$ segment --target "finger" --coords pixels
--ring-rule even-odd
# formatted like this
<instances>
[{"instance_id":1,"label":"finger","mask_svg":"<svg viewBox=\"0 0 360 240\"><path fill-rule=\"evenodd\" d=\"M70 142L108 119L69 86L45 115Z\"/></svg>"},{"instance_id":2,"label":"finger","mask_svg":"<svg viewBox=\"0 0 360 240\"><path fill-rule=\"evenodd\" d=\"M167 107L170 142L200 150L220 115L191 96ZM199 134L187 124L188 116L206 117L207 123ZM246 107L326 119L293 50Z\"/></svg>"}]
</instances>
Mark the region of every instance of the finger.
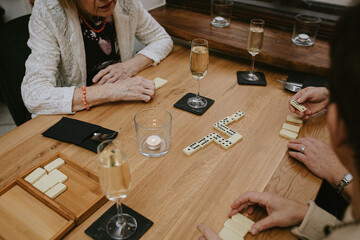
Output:
<instances>
[{"instance_id":1,"label":"finger","mask_svg":"<svg viewBox=\"0 0 360 240\"><path fill-rule=\"evenodd\" d=\"M300 152L301 152L301 149L304 145L300 143L290 143L290 141L287 145L288 149L291 150L289 149L294 150Z\"/></svg>"},{"instance_id":2,"label":"finger","mask_svg":"<svg viewBox=\"0 0 360 240\"><path fill-rule=\"evenodd\" d=\"M153 97L155 93L153 90L145 89L143 89L142 93L151 97Z\"/></svg>"},{"instance_id":3,"label":"finger","mask_svg":"<svg viewBox=\"0 0 360 240\"><path fill-rule=\"evenodd\" d=\"M262 219L254 223L250 230L251 234L255 235L265 230L275 226L276 224L273 217L269 215L269 216Z\"/></svg>"},{"instance_id":4,"label":"finger","mask_svg":"<svg viewBox=\"0 0 360 240\"><path fill-rule=\"evenodd\" d=\"M301 153L302 152L289 151L289 155L293 158L299 161L300 162L304 163L306 166L307 159L306 155Z\"/></svg>"},{"instance_id":5,"label":"finger","mask_svg":"<svg viewBox=\"0 0 360 240\"><path fill-rule=\"evenodd\" d=\"M145 79L143 79L143 84L145 88L150 89L155 89L155 85L154 81L149 80Z\"/></svg>"},{"instance_id":6,"label":"finger","mask_svg":"<svg viewBox=\"0 0 360 240\"><path fill-rule=\"evenodd\" d=\"M289 110L293 113L295 113L296 109L290 104L289 105Z\"/></svg>"},{"instance_id":7,"label":"finger","mask_svg":"<svg viewBox=\"0 0 360 240\"><path fill-rule=\"evenodd\" d=\"M197 229L204 235L206 239L219 239L218 235L208 226L202 223L200 223L197 225Z\"/></svg>"},{"instance_id":8,"label":"finger","mask_svg":"<svg viewBox=\"0 0 360 240\"><path fill-rule=\"evenodd\" d=\"M301 103L307 102L305 101L309 99L309 95L307 91L308 90L304 90L300 96L299 94L299 96L296 100L297 102L303 104Z\"/></svg>"},{"instance_id":9,"label":"finger","mask_svg":"<svg viewBox=\"0 0 360 240\"><path fill-rule=\"evenodd\" d=\"M208 240L203 236L201 236L197 239L200 240Z\"/></svg>"},{"instance_id":10,"label":"finger","mask_svg":"<svg viewBox=\"0 0 360 240\"><path fill-rule=\"evenodd\" d=\"M249 206L246 212L250 215L253 214L255 207L253 206Z\"/></svg>"},{"instance_id":11,"label":"finger","mask_svg":"<svg viewBox=\"0 0 360 240\"><path fill-rule=\"evenodd\" d=\"M95 83L99 81L99 80L103 78L103 76L109 73L111 71L107 68L104 69L100 71L93 77L92 82Z\"/></svg>"},{"instance_id":12,"label":"finger","mask_svg":"<svg viewBox=\"0 0 360 240\"><path fill-rule=\"evenodd\" d=\"M107 73L109 74L104 75L98 83L101 84L110 83L112 78L114 78L114 74L113 76L111 72ZM115 81L114 79L113 82Z\"/></svg>"},{"instance_id":13,"label":"finger","mask_svg":"<svg viewBox=\"0 0 360 240\"><path fill-rule=\"evenodd\" d=\"M305 90L301 90L295 94L291 99L292 100L296 100L297 101L302 95L304 91Z\"/></svg>"},{"instance_id":14,"label":"finger","mask_svg":"<svg viewBox=\"0 0 360 240\"><path fill-rule=\"evenodd\" d=\"M141 95L143 96L141 100L143 100L144 102L148 102L153 98L151 96L147 95Z\"/></svg>"},{"instance_id":15,"label":"finger","mask_svg":"<svg viewBox=\"0 0 360 240\"><path fill-rule=\"evenodd\" d=\"M231 206L233 209L238 208L243 204L245 203L249 205L259 204L263 206L267 204L266 203L264 199L265 193L253 192L247 192L234 201L234 202Z\"/></svg>"}]
</instances>

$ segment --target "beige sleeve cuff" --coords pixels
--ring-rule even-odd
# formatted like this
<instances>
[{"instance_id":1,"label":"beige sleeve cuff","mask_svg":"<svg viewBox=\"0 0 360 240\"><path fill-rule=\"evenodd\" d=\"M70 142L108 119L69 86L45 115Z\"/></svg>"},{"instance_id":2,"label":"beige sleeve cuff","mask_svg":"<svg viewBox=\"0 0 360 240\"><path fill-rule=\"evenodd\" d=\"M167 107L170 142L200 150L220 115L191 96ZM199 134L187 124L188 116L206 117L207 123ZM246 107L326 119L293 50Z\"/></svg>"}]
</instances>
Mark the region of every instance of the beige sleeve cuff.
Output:
<instances>
[{"instance_id":1,"label":"beige sleeve cuff","mask_svg":"<svg viewBox=\"0 0 360 240\"><path fill-rule=\"evenodd\" d=\"M327 225L334 226L340 223L338 219L329 213L317 206L313 201L308 201L309 208L301 225L292 229L292 233L296 236L301 239L316 240L324 239L326 236L324 230Z\"/></svg>"}]
</instances>

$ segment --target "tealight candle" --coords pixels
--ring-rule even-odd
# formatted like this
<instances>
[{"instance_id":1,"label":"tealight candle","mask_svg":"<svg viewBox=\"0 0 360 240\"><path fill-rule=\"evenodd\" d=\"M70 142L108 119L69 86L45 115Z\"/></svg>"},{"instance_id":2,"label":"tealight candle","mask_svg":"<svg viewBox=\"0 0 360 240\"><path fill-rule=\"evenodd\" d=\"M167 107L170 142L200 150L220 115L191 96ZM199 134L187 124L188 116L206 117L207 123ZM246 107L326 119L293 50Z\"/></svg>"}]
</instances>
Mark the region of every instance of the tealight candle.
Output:
<instances>
[{"instance_id":1,"label":"tealight candle","mask_svg":"<svg viewBox=\"0 0 360 240\"><path fill-rule=\"evenodd\" d=\"M151 150L155 150L159 148L160 148L161 143L162 139L157 135L152 135L148 137L147 136L146 143L147 147Z\"/></svg>"},{"instance_id":2,"label":"tealight candle","mask_svg":"<svg viewBox=\"0 0 360 240\"><path fill-rule=\"evenodd\" d=\"M309 40L309 36L308 35L303 33L304 34L299 34L299 37L301 41L308 41Z\"/></svg>"},{"instance_id":3,"label":"tealight candle","mask_svg":"<svg viewBox=\"0 0 360 240\"><path fill-rule=\"evenodd\" d=\"M216 18L215 16L215 21L223 21L226 19L222 18L224 17L218 16Z\"/></svg>"}]
</instances>

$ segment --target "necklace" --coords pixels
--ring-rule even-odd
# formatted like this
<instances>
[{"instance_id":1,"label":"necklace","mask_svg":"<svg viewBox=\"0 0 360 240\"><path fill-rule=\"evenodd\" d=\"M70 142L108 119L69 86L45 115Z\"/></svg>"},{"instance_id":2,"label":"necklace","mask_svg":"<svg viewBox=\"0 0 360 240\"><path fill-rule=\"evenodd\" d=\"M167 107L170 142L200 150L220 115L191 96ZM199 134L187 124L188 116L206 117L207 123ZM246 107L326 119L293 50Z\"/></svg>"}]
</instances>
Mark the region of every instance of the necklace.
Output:
<instances>
[{"instance_id":1,"label":"necklace","mask_svg":"<svg viewBox=\"0 0 360 240\"><path fill-rule=\"evenodd\" d=\"M96 33L99 33L103 31L105 27L107 22L107 18L104 18L104 22L102 27L98 30L97 30L92 27L91 26L85 19L81 14L80 16L81 18L84 22L90 29Z\"/></svg>"}]
</instances>

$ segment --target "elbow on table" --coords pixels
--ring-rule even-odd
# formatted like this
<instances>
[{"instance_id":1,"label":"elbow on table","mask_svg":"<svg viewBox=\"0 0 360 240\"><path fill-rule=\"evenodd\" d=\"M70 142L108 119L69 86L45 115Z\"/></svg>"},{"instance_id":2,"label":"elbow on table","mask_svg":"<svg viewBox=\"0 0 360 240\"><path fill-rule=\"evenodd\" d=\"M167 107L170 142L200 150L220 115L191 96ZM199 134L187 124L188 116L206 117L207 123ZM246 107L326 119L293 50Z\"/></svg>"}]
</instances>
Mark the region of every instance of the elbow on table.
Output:
<instances>
[{"instance_id":1,"label":"elbow on table","mask_svg":"<svg viewBox=\"0 0 360 240\"><path fill-rule=\"evenodd\" d=\"M22 86L21 90L22 96L23 101L25 106L32 115L32 116L41 115L65 114L73 114L72 109L72 98L73 92L72 94L74 88L70 89L64 93L61 94L56 97L56 93L50 91L44 92L46 91L38 91L33 88L27 88L26 86Z\"/></svg>"}]
</instances>

